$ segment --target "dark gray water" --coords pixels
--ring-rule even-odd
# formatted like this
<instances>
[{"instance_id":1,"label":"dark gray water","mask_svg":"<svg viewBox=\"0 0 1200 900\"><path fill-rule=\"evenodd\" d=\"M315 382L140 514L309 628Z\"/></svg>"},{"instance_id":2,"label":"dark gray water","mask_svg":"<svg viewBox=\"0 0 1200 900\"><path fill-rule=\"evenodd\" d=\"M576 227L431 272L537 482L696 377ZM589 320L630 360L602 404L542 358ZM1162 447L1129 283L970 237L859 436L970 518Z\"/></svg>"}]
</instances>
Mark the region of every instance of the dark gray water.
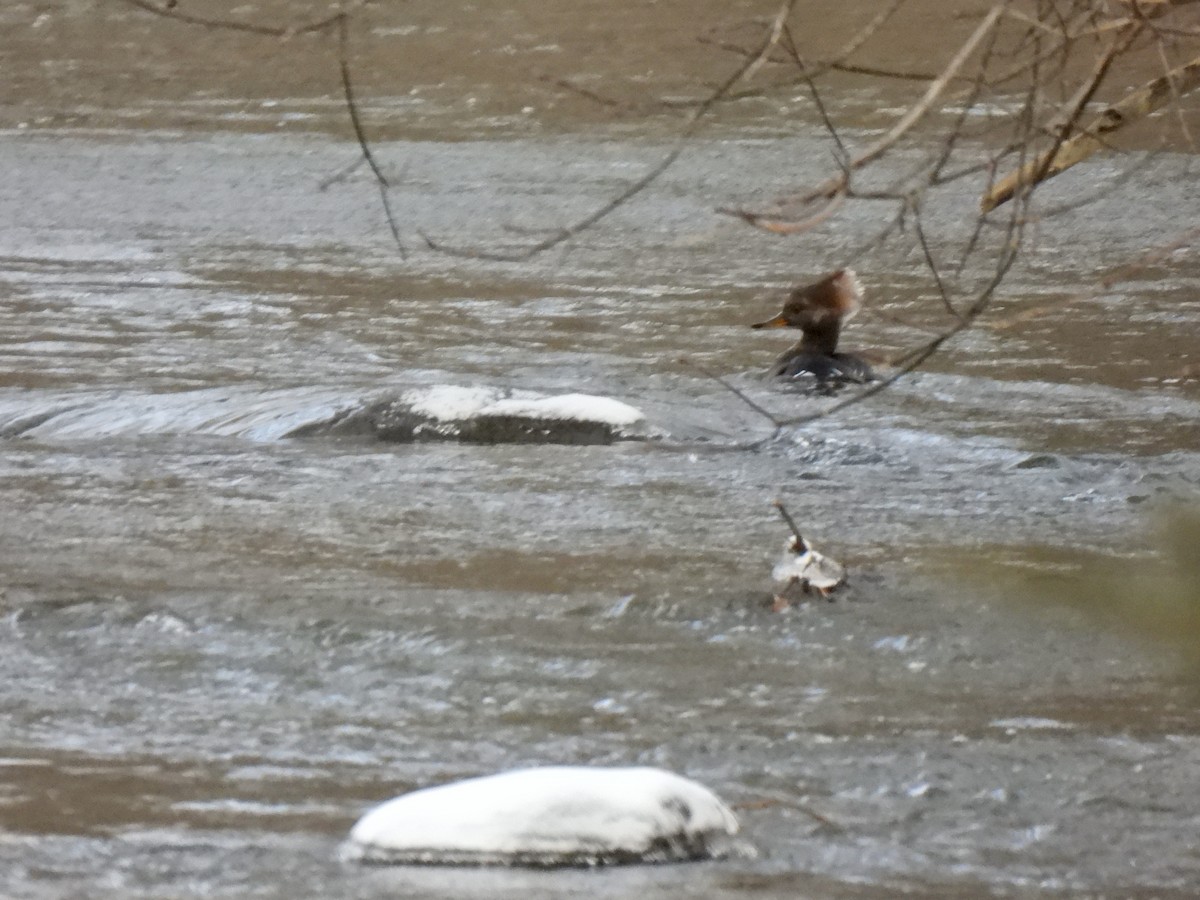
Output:
<instances>
[{"instance_id":1,"label":"dark gray water","mask_svg":"<svg viewBox=\"0 0 1200 900\"><path fill-rule=\"evenodd\" d=\"M980 583L991 563L1047 570L1083 555L1153 560L1152 511L1200 489L1200 392L1196 380L1200 266L1181 253L1101 298L1053 308L1016 331L981 325L891 392L750 451L771 425L728 390L678 361L689 357L783 417L830 402L781 392L758 376L787 340L749 331L791 281L836 267L878 227L878 209L858 206L802 242L767 238L711 211L821 172L828 152L814 139L732 129L700 138L662 182L579 240L521 265L466 260L424 250L417 229L461 245L494 248L588 210L668 149L663 124L591 123L582 132L522 130L460 107L440 140L436 115L376 149L394 180L407 257L395 250L364 171L324 191L318 185L358 152L345 135L272 127L315 100L279 96L235 128L193 106L107 101L91 113L83 77L41 101L84 118L6 129L0 144L0 696L0 894L6 897L761 896L949 896L1073 894L1189 896L1199 878L1200 726L1192 684L1151 649L1093 630L1081 617L1009 605ZM655 764L703 781L735 805L760 859L656 869L553 873L371 869L338 863L335 846L365 807L412 787L534 763ZM368 400L437 384L603 394L643 409L655 439L598 446L391 444L361 436L286 438L287 433ZM1191 159L1167 153L1118 184L1116 164L1093 162L1079 184L1117 184L1087 215L1044 227L999 299L993 322L1094 281L1099 270L1171 239L1199 208ZM894 247L855 261L869 298L846 343L899 351L942 324L919 257ZM839 600L770 613L770 568L786 534L768 502L779 494L852 578ZM976 199L953 191L932 199L936 249L957 247ZM375 96L373 111L403 132L407 107ZM76 48L78 66L113 71Z\"/></svg>"}]
</instances>

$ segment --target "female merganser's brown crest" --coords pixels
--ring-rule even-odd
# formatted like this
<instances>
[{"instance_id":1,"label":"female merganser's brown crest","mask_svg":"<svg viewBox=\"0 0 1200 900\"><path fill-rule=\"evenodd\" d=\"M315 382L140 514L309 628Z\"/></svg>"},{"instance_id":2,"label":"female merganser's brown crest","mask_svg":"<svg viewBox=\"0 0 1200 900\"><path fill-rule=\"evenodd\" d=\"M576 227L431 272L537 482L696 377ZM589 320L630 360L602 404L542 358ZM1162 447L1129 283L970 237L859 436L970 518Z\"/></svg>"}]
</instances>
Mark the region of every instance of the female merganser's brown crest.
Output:
<instances>
[{"instance_id":1,"label":"female merganser's brown crest","mask_svg":"<svg viewBox=\"0 0 1200 900\"><path fill-rule=\"evenodd\" d=\"M818 381L843 380L862 382L873 380L874 375L867 363L855 355L836 352L842 323L860 308L862 297L861 285L852 269L841 269L812 284L800 286L792 290L781 312L771 319L752 325L754 329L788 327L802 329L802 339L781 357L772 371L775 376L790 378L806 374L816 377Z\"/></svg>"},{"instance_id":2,"label":"female merganser's brown crest","mask_svg":"<svg viewBox=\"0 0 1200 900\"><path fill-rule=\"evenodd\" d=\"M842 320L852 317L860 307L862 295L861 287L854 272L843 268L814 283L793 288L780 313L771 319L752 325L753 329L787 327L801 328L814 344L819 336L829 345L825 352L834 352Z\"/></svg>"}]
</instances>

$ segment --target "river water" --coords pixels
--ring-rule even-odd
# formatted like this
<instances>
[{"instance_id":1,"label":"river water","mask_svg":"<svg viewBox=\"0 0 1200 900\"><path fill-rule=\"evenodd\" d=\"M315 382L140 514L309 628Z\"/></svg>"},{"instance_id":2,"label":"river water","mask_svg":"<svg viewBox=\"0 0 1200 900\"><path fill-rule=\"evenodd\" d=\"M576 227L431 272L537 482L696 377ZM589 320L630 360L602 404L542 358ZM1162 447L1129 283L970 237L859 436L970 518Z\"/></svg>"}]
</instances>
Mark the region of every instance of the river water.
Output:
<instances>
[{"instance_id":1,"label":"river water","mask_svg":"<svg viewBox=\"0 0 1200 900\"><path fill-rule=\"evenodd\" d=\"M429 3L377 16L363 42L364 117L377 128L406 252L396 250L364 169L323 190L322 182L355 159L328 45L201 33L113 3L72 3L53 13L15 3L6 61L25 62L0 111L0 707L0 897L836 897L1032 895L1191 896L1200 880L1200 718L1193 681L1158 650L1094 628L1087 616L1014 603L987 584L990 571L1069 572L1100 558L1154 565L1156 511L1200 490L1200 263L1178 252L1098 298L1052 304L1196 222L1194 160L1174 153L1092 163L1049 193L1111 185L1096 205L1041 227L987 319L918 373L868 401L750 448L772 426L739 398L680 359L703 366L782 418L832 402L779 390L760 375L787 340L746 328L775 310L784 286L845 264L885 215L866 203L802 239L768 238L712 211L825 175L829 151L813 127L781 126L777 106L750 103L700 134L663 180L579 239L519 265L428 251L418 232L462 246L496 250L589 211L668 152L678 118L612 113L551 89L508 60L541 53L549 70L609 73L669 93L719 52L690 40L705 25L772 9L704 3L683 40L677 4L663 4L645 30L588 4L541 19L521 3L462 22ZM404 790L524 764L657 764L706 783L736 807L758 859L658 868L563 873L365 868L338 862L336 847L363 809ZM381 442L368 435L287 436L363 401L438 384L608 395L644 410L654 439L588 446ZM845 341L897 353L945 325L920 254L894 245L852 260L869 294ZM852 578L838 598L771 612L770 569L787 533L769 503L778 495ZM949 254L969 228L976 198L957 186L928 201L934 252ZM900 100L845 85L851 138L869 140ZM383 74L388 41L426 50L397 64L422 90L400 91ZM458 47L467 75L424 71ZM677 50L646 71L626 68L641 52ZM993 327L1032 304L1050 304L1018 328Z\"/></svg>"}]
</instances>

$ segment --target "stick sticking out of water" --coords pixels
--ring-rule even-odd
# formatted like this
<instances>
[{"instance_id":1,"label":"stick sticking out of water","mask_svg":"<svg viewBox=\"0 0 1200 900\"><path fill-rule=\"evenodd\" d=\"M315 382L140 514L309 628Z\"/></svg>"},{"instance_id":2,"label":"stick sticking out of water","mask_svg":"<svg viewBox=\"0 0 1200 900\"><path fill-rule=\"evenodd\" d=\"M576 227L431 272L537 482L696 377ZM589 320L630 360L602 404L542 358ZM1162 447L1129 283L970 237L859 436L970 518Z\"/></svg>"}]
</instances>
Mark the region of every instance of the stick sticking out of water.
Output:
<instances>
[{"instance_id":1,"label":"stick sticking out of water","mask_svg":"<svg viewBox=\"0 0 1200 900\"><path fill-rule=\"evenodd\" d=\"M796 523L786 508L782 500L776 499L771 503L780 513L794 535L797 543L796 552L803 553L808 551L808 547Z\"/></svg>"}]
</instances>

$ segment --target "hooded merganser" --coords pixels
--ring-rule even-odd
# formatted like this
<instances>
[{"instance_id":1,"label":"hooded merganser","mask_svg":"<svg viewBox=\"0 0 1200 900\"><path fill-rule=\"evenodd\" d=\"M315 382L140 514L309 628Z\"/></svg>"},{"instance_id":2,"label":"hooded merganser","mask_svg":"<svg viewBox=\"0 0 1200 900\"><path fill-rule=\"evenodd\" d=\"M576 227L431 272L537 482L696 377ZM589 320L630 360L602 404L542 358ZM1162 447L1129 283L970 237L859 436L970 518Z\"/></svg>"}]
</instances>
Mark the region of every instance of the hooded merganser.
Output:
<instances>
[{"instance_id":1,"label":"hooded merganser","mask_svg":"<svg viewBox=\"0 0 1200 900\"><path fill-rule=\"evenodd\" d=\"M863 383L874 380L875 376L869 364L858 355L838 352L837 345L843 320L848 319L859 309L863 291L852 269L841 269L812 284L799 286L792 290L781 312L771 319L751 325L753 329L790 327L802 329L803 337L779 358L770 371L774 377L793 379L806 375L814 377L820 386L833 381Z\"/></svg>"}]
</instances>

